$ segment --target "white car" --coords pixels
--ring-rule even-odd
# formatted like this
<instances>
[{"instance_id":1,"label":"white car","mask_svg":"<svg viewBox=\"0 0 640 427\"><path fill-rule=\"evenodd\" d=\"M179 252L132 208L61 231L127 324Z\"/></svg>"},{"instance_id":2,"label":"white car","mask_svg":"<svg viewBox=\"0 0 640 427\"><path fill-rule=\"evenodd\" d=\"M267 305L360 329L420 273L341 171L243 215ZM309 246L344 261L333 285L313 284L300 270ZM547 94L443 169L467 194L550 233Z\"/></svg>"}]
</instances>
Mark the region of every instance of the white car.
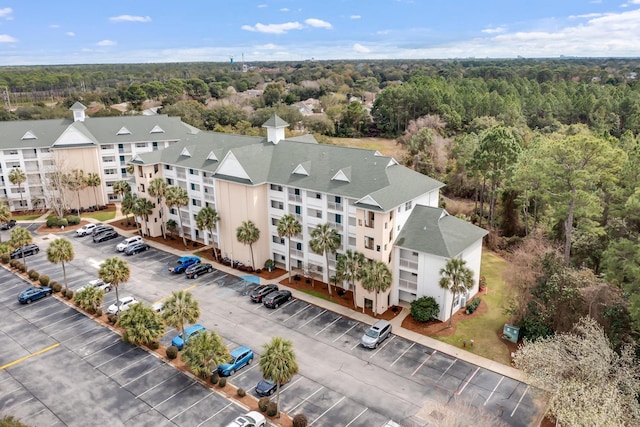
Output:
<instances>
[{"instance_id":1,"label":"white car","mask_svg":"<svg viewBox=\"0 0 640 427\"><path fill-rule=\"evenodd\" d=\"M240 416L226 426L227 427L266 427L266 418L260 412L252 411Z\"/></svg>"},{"instance_id":2,"label":"white car","mask_svg":"<svg viewBox=\"0 0 640 427\"><path fill-rule=\"evenodd\" d=\"M164 306L164 302L158 302L151 305L152 310L159 314L162 314L163 312Z\"/></svg>"},{"instance_id":3,"label":"white car","mask_svg":"<svg viewBox=\"0 0 640 427\"><path fill-rule=\"evenodd\" d=\"M76 230L77 237L78 236L85 236L91 234L98 224L90 223L84 225L80 228Z\"/></svg>"},{"instance_id":4,"label":"white car","mask_svg":"<svg viewBox=\"0 0 640 427\"><path fill-rule=\"evenodd\" d=\"M120 298L117 304L115 303L110 305L107 310L107 313L111 314L115 314L119 312L123 312L128 310L131 305L138 303L138 302L135 298L131 296Z\"/></svg>"},{"instance_id":5,"label":"white car","mask_svg":"<svg viewBox=\"0 0 640 427\"><path fill-rule=\"evenodd\" d=\"M140 243L144 242L142 237L138 235L139 236L133 236L125 239L116 246L116 248L119 252L123 252L126 248L128 246L135 243Z\"/></svg>"},{"instance_id":6,"label":"white car","mask_svg":"<svg viewBox=\"0 0 640 427\"><path fill-rule=\"evenodd\" d=\"M95 279L88 282L88 283L81 287L76 290L76 293L82 291L88 287L96 287L102 290L106 293L110 292L112 286L110 283L106 283L101 279Z\"/></svg>"}]
</instances>

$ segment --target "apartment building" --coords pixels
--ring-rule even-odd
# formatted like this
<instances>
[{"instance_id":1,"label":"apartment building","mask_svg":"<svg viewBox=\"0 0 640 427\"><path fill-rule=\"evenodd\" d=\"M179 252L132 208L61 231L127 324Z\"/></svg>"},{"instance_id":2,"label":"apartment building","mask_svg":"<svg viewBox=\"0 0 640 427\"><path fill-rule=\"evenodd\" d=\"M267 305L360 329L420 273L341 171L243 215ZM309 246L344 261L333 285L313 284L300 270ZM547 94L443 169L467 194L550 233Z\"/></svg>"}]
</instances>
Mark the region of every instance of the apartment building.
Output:
<instances>
[{"instance_id":1,"label":"apartment building","mask_svg":"<svg viewBox=\"0 0 640 427\"><path fill-rule=\"evenodd\" d=\"M369 259L383 262L389 266L394 278L392 289L377 298L357 284L357 306L372 308L377 299L376 311L380 313L401 300L410 301L423 295L432 296L444 304L448 301L433 278L439 277L439 266L449 258L462 256L474 272L475 287L465 298L477 292L482 241L485 231L449 215L438 207L439 191L443 184L400 165L397 161L376 151L318 144L310 134L286 139L283 130L289 125L275 115L263 125L267 130L267 138L203 132L191 134L162 150L135 155L131 162L135 167L135 185L138 196L147 197L156 204L147 224L147 232L154 236L161 236L163 220L172 219L181 222L186 236L218 247L223 256L251 265L250 248L237 241L236 230L246 219L253 221L262 234L252 248L256 268L271 258L284 267L290 253L292 268L307 271L327 282L335 273L336 255L349 249L358 251ZM341 245L336 254L330 254L328 265L324 256L313 252L309 246L311 232L318 224L328 223L341 235ZM169 209L146 191L154 178L163 178L168 184L183 187L189 195L188 206ZM213 233L197 229L195 216L205 206L215 207L221 219ZM289 213L302 224L302 232L291 239L291 245L277 233L278 220ZM417 227L435 231L421 234L420 239L407 239L406 234ZM440 244L424 244L421 239L440 241L448 250L443 252ZM448 319L448 309L440 311Z\"/></svg>"}]
</instances>

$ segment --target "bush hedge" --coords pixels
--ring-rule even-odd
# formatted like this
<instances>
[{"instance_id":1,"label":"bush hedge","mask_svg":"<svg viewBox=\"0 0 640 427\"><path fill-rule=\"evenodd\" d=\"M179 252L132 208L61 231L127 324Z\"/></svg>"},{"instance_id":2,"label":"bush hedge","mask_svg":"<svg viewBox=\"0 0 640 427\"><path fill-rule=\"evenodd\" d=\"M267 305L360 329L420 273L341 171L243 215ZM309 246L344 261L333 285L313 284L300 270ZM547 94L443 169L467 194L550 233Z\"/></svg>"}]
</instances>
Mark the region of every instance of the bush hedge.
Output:
<instances>
[{"instance_id":1,"label":"bush hedge","mask_svg":"<svg viewBox=\"0 0 640 427\"><path fill-rule=\"evenodd\" d=\"M58 227L64 227L68 226L69 223L67 219L65 218L63 218L58 220Z\"/></svg>"},{"instance_id":2,"label":"bush hedge","mask_svg":"<svg viewBox=\"0 0 640 427\"><path fill-rule=\"evenodd\" d=\"M266 413L269 417L273 417L277 415L278 411L278 410L276 402L270 401L267 405L267 409Z\"/></svg>"},{"instance_id":3,"label":"bush hedge","mask_svg":"<svg viewBox=\"0 0 640 427\"><path fill-rule=\"evenodd\" d=\"M80 223L81 219L79 216L70 215L72 216L67 216L66 219L69 225L76 225Z\"/></svg>"},{"instance_id":4,"label":"bush hedge","mask_svg":"<svg viewBox=\"0 0 640 427\"><path fill-rule=\"evenodd\" d=\"M96 316L101 316L103 315L103 311L102 308L98 308L95 313ZM157 342L155 343L158 344L159 347L159 344ZM157 350L157 347L156 348Z\"/></svg>"},{"instance_id":5,"label":"bush hedge","mask_svg":"<svg viewBox=\"0 0 640 427\"><path fill-rule=\"evenodd\" d=\"M473 298L471 302L466 306L466 311L465 309L466 314L470 314L474 312L478 307L481 301L482 300L478 297L474 298Z\"/></svg>"},{"instance_id":6,"label":"bush hedge","mask_svg":"<svg viewBox=\"0 0 640 427\"><path fill-rule=\"evenodd\" d=\"M267 397L261 397L258 401L258 407L261 412L266 412L267 410L268 404L270 403L270 399Z\"/></svg>"},{"instance_id":7,"label":"bush hedge","mask_svg":"<svg viewBox=\"0 0 640 427\"><path fill-rule=\"evenodd\" d=\"M70 289L67 289L65 292L65 297L70 300L74 297L74 291Z\"/></svg>"},{"instance_id":8,"label":"bush hedge","mask_svg":"<svg viewBox=\"0 0 640 427\"><path fill-rule=\"evenodd\" d=\"M44 274L39 276L39 281L41 286L49 286L50 282L50 277L47 275Z\"/></svg>"},{"instance_id":9,"label":"bush hedge","mask_svg":"<svg viewBox=\"0 0 640 427\"><path fill-rule=\"evenodd\" d=\"M227 379L224 377L220 377L218 381L218 385L220 388L224 388L226 385Z\"/></svg>"},{"instance_id":10,"label":"bush hedge","mask_svg":"<svg viewBox=\"0 0 640 427\"><path fill-rule=\"evenodd\" d=\"M33 281L35 281L39 279L39 274L36 270L32 269L31 268L28 272L28 277Z\"/></svg>"},{"instance_id":11,"label":"bush hedge","mask_svg":"<svg viewBox=\"0 0 640 427\"><path fill-rule=\"evenodd\" d=\"M439 305L433 297L426 297L424 296L411 302L410 315L417 321L425 322L437 317L440 309Z\"/></svg>"},{"instance_id":12,"label":"bush hedge","mask_svg":"<svg viewBox=\"0 0 640 427\"><path fill-rule=\"evenodd\" d=\"M296 414L293 418L292 423L293 427L307 427L308 423L308 421L307 417L303 414Z\"/></svg>"},{"instance_id":13,"label":"bush hedge","mask_svg":"<svg viewBox=\"0 0 640 427\"><path fill-rule=\"evenodd\" d=\"M62 289L62 285L59 283L55 281L54 281L50 283L51 289L52 287L53 292L57 293L61 291Z\"/></svg>"},{"instance_id":14,"label":"bush hedge","mask_svg":"<svg viewBox=\"0 0 640 427\"><path fill-rule=\"evenodd\" d=\"M238 388L236 392L238 397L242 397L246 396L246 391L242 388Z\"/></svg>"},{"instance_id":15,"label":"bush hedge","mask_svg":"<svg viewBox=\"0 0 640 427\"><path fill-rule=\"evenodd\" d=\"M111 313L110 313L108 314L107 315L107 319L110 323L114 324L116 323L118 319L116 315Z\"/></svg>"},{"instance_id":16,"label":"bush hedge","mask_svg":"<svg viewBox=\"0 0 640 427\"><path fill-rule=\"evenodd\" d=\"M46 221L46 224L49 228L58 226L58 218L55 216L49 216Z\"/></svg>"},{"instance_id":17,"label":"bush hedge","mask_svg":"<svg viewBox=\"0 0 640 427\"><path fill-rule=\"evenodd\" d=\"M171 360L176 359L178 355L178 348L175 346L172 345L166 348L166 356Z\"/></svg>"},{"instance_id":18,"label":"bush hedge","mask_svg":"<svg viewBox=\"0 0 640 427\"><path fill-rule=\"evenodd\" d=\"M2 254L0 258L3 264L6 264L10 262L11 260L10 255L8 254Z\"/></svg>"}]
</instances>

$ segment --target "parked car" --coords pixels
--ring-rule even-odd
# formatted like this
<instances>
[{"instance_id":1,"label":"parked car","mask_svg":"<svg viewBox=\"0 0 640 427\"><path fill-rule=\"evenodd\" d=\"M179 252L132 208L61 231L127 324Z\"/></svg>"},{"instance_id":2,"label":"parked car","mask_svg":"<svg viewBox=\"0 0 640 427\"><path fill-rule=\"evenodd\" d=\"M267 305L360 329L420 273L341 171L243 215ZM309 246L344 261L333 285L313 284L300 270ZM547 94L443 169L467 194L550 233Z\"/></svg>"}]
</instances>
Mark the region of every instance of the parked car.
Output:
<instances>
[{"instance_id":1,"label":"parked car","mask_svg":"<svg viewBox=\"0 0 640 427\"><path fill-rule=\"evenodd\" d=\"M262 397L266 396L270 396L276 391L277 385L274 381L265 379L261 379L258 383L255 388L256 394ZM281 387L285 383L280 383Z\"/></svg>"},{"instance_id":2,"label":"parked car","mask_svg":"<svg viewBox=\"0 0 640 427\"><path fill-rule=\"evenodd\" d=\"M259 412L255 411L251 411L246 414L237 417L230 423L225 426L228 427L266 427L266 419L264 415Z\"/></svg>"},{"instance_id":3,"label":"parked car","mask_svg":"<svg viewBox=\"0 0 640 427\"><path fill-rule=\"evenodd\" d=\"M111 226L109 226L102 224L98 224L91 232L92 235L95 236L109 230L113 230L115 229Z\"/></svg>"},{"instance_id":4,"label":"parked car","mask_svg":"<svg viewBox=\"0 0 640 427\"><path fill-rule=\"evenodd\" d=\"M117 244L116 249L117 251L122 252L129 246L135 243L141 243L143 242L143 238L141 236L137 235L135 236L129 237Z\"/></svg>"},{"instance_id":5,"label":"parked car","mask_svg":"<svg viewBox=\"0 0 640 427\"><path fill-rule=\"evenodd\" d=\"M278 290L280 291L270 293L265 297L263 299L263 303L265 307L270 308L277 308L284 303L292 299L292 295L290 291L286 290Z\"/></svg>"},{"instance_id":6,"label":"parked car","mask_svg":"<svg viewBox=\"0 0 640 427\"><path fill-rule=\"evenodd\" d=\"M96 227L101 226L103 225L101 224L88 223L76 230L76 235L79 236L85 236L91 234Z\"/></svg>"},{"instance_id":7,"label":"parked car","mask_svg":"<svg viewBox=\"0 0 640 427\"><path fill-rule=\"evenodd\" d=\"M151 307L153 311L154 311L159 314L162 314L163 312L164 306L164 302L160 301L162 302L159 302L153 303Z\"/></svg>"},{"instance_id":8,"label":"parked car","mask_svg":"<svg viewBox=\"0 0 640 427\"><path fill-rule=\"evenodd\" d=\"M4 230L8 230L16 226L16 220L12 219L0 225L0 229Z\"/></svg>"},{"instance_id":9,"label":"parked car","mask_svg":"<svg viewBox=\"0 0 640 427\"><path fill-rule=\"evenodd\" d=\"M173 273L181 273L185 271L189 267L192 265L197 264L201 262L200 258L193 256L183 256L177 260L175 265L169 268L169 271Z\"/></svg>"},{"instance_id":10,"label":"parked car","mask_svg":"<svg viewBox=\"0 0 640 427\"><path fill-rule=\"evenodd\" d=\"M116 231L112 229L113 230L108 230L101 233L93 236L93 239L94 243L102 242L105 241L117 238L119 235Z\"/></svg>"},{"instance_id":11,"label":"parked car","mask_svg":"<svg viewBox=\"0 0 640 427\"><path fill-rule=\"evenodd\" d=\"M210 273L214 270L212 264L208 263L198 263L192 265L185 270L185 274L187 278L191 278L196 279L201 275L206 273Z\"/></svg>"},{"instance_id":12,"label":"parked car","mask_svg":"<svg viewBox=\"0 0 640 427\"><path fill-rule=\"evenodd\" d=\"M382 342L391 334L392 330L392 325L388 321L384 320L379 320L369 328L365 332L361 339L361 343L364 347L369 348L377 348L381 342Z\"/></svg>"},{"instance_id":13,"label":"parked car","mask_svg":"<svg viewBox=\"0 0 640 427\"><path fill-rule=\"evenodd\" d=\"M101 279L95 279L90 281L86 284L75 291L77 293L82 291L88 287L96 287L102 290L106 293L110 292L110 291L112 287L111 283L106 283Z\"/></svg>"},{"instance_id":14,"label":"parked car","mask_svg":"<svg viewBox=\"0 0 640 427\"><path fill-rule=\"evenodd\" d=\"M228 376L233 374L239 369L251 363L254 357L253 351L249 348L245 346L242 346L235 349L231 352L231 362L219 365L218 368L218 372L220 376Z\"/></svg>"},{"instance_id":15,"label":"parked car","mask_svg":"<svg viewBox=\"0 0 640 427\"><path fill-rule=\"evenodd\" d=\"M270 293L275 292L279 290L278 286L274 284L269 284L265 285L261 285L252 290L249 294L250 299L254 302L258 303L262 302L264 297Z\"/></svg>"},{"instance_id":16,"label":"parked car","mask_svg":"<svg viewBox=\"0 0 640 427\"><path fill-rule=\"evenodd\" d=\"M116 303L110 305L107 310L107 313L113 314L117 314L118 312L122 312L126 311L134 304L139 303L133 296L127 296L122 298Z\"/></svg>"},{"instance_id":17,"label":"parked car","mask_svg":"<svg viewBox=\"0 0 640 427\"><path fill-rule=\"evenodd\" d=\"M36 244L29 244L22 247L16 248L15 250L11 252L10 257L12 259L22 258L24 252L24 256L28 256L33 255L38 253L40 249L39 248Z\"/></svg>"},{"instance_id":18,"label":"parked car","mask_svg":"<svg viewBox=\"0 0 640 427\"><path fill-rule=\"evenodd\" d=\"M150 247L149 245L143 242L139 242L128 245L124 251L125 255L129 256L140 252L147 251Z\"/></svg>"},{"instance_id":19,"label":"parked car","mask_svg":"<svg viewBox=\"0 0 640 427\"><path fill-rule=\"evenodd\" d=\"M181 350L183 349L185 344L188 344L189 340L194 337L207 330L201 325L199 324L195 324L185 329L184 334L185 334L185 338L182 337L182 333L179 334L172 339L171 344Z\"/></svg>"},{"instance_id":20,"label":"parked car","mask_svg":"<svg viewBox=\"0 0 640 427\"><path fill-rule=\"evenodd\" d=\"M29 304L33 301L43 298L43 297L51 295L52 291L52 288L44 286L42 287L31 287L27 289L20 292L18 296L18 301L23 304Z\"/></svg>"}]
</instances>

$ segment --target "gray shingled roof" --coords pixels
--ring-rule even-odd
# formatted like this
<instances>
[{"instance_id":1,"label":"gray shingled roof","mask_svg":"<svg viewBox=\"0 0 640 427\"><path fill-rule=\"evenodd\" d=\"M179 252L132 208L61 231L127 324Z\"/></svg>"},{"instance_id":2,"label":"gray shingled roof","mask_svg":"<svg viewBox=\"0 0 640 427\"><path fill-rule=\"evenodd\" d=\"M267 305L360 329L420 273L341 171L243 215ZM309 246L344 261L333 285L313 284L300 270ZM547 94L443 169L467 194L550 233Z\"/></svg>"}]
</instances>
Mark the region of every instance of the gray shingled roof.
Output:
<instances>
[{"instance_id":1,"label":"gray shingled roof","mask_svg":"<svg viewBox=\"0 0 640 427\"><path fill-rule=\"evenodd\" d=\"M50 147L73 122L71 119L51 119L49 120L8 121L0 122L0 149L21 148L33 148ZM29 132L34 135L37 139L21 139Z\"/></svg>"},{"instance_id":2,"label":"gray shingled roof","mask_svg":"<svg viewBox=\"0 0 640 427\"><path fill-rule=\"evenodd\" d=\"M69 108L69 110L74 111L82 111L86 110L87 107L85 106L81 103L77 101Z\"/></svg>"},{"instance_id":3,"label":"gray shingled roof","mask_svg":"<svg viewBox=\"0 0 640 427\"><path fill-rule=\"evenodd\" d=\"M447 213L444 209L425 206L416 205L407 221L395 241L395 245L402 248L448 258L455 257L472 244L489 233L483 229Z\"/></svg>"},{"instance_id":4,"label":"gray shingled roof","mask_svg":"<svg viewBox=\"0 0 640 427\"><path fill-rule=\"evenodd\" d=\"M263 127L273 127L277 128L286 127L290 125L282 119L276 115L275 114L267 120L262 126Z\"/></svg>"}]
</instances>

